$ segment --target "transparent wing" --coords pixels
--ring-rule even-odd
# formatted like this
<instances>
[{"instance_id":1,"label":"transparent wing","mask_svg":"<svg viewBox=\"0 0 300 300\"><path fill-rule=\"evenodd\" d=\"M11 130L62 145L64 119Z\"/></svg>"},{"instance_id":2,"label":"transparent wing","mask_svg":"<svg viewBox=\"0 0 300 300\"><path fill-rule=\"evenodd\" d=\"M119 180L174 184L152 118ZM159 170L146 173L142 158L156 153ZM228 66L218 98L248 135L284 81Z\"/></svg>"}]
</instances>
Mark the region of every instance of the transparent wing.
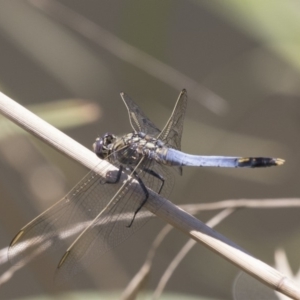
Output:
<instances>
[{"instance_id":1,"label":"transparent wing","mask_svg":"<svg viewBox=\"0 0 300 300\"><path fill-rule=\"evenodd\" d=\"M128 111L131 126L135 132L143 132L147 134L149 134L155 137L159 135L160 131L149 118L146 117L146 116L138 106L127 94L121 92L121 96L123 100Z\"/></svg>"},{"instance_id":2,"label":"transparent wing","mask_svg":"<svg viewBox=\"0 0 300 300\"><path fill-rule=\"evenodd\" d=\"M88 230L84 232L66 252L61 261L57 270L56 280L59 282L72 277L90 264L95 258L99 258L99 255L111 249L129 237L143 225L152 214L147 209L143 208L138 212L131 227L128 227L132 220L134 213L144 200L145 195L140 185L136 185L136 191L129 187L132 182L128 182L114 197L114 199L102 213L97 218L93 220L92 224ZM166 196L171 192L174 181L174 177L167 168L156 163L149 162L142 167L157 173L164 177L165 181L161 194ZM156 192L160 190L161 184L161 180L147 172L140 170L138 175L145 185L149 187Z\"/></svg>"},{"instance_id":3,"label":"transparent wing","mask_svg":"<svg viewBox=\"0 0 300 300\"><path fill-rule=\"evenodd\" d=\"M11 243L8 252L9 260L14 264L20 263L34 252L38 246L41 253L49 248L54 249L59 248L80 233L105 205L106 202L115 194L118 184L105 184L105 180L95 172L91 171L63 198L55 204L34 219L20 230ZM103 172L106 172L108 177L112 180L115 175L105 171L106 163L99 163L103 165Z\"/></svg>"},{"instance_id":4,"label":"transparent wing","mask_svg":"<svg viewBox=\"0 0 300 300\"><path fill-rule=\"evenodd\" d=\"M183 125L185 113L187 105L187 93L185 89L183 89L179 95L178 99L176 103L170 118L169 119L164 128L159 135L158 138L165 142L169 147L179 150L181 150L181 140L183 129Z\"/></svg>"},{"instance_id":5,"label":"transparent wing","mask_svg":"<svg viewBox=\"0 0 300 300\"><path fill-rule=\"evenodd\" d=\"M70 278L80 271L106 251L116 246L126 239L144 224L152 214L145 209L141 209L131 227L127 227L132 219L134 212L143 200L144 195L140 185L135 185L140 191L132 191L129 187L130 181L120 190L122 186L121 182L106 184L104 179L92 170L88 175L73 188L65 197L36 218L24 227L20 231L13 240L8 251L9 260L14 264L22 263L26 259L34 254L39 247L39 253L51 249L56 249L75 237L83 232L115 196L114 200L93 223L89 230L85 232L73 246L71 251L65 256L56 276L58 281L64 278ZM147 163L144 167L165 177L166 181L161 193L166 196L170 193L173 183L172 174L163 166L157 164ZM155 191L159 191L161 184L161 180L141 170L139 176L146 186ZM115 181L118 173L112 172L107 172L107 179L111 182Z\"/></svg>"}]
</instances>

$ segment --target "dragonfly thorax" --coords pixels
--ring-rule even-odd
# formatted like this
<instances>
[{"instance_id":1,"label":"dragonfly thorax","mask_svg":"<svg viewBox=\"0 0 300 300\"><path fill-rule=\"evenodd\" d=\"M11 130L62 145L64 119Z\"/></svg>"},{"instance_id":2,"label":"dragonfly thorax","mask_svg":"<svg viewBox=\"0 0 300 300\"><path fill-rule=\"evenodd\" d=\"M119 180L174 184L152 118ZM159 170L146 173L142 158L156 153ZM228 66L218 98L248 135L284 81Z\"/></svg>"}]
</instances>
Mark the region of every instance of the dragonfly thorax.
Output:
<instances>
[{"instance_id":1,"label":"dragonfly thorax","mask_svg":"<svg viewBox=\"0 0 300 300\"><path fill-rule=\"evenodd\" d=\"M134 132L136 133L131 133L124 136L119 139L119 141L116 141L116 147L113 148L117 156L120 163L126 166L134 166L138 164L143 157L145 162L148 160L159 160L160 154L162 152L166 149L165 144L160 140L150 135L146 134L142 132Z\"/></svg>"},{"instance_id":2,"label":"dragonfly thorax","mask_svg":"<svg viewBox=\"0 0 300 300\"><path fill-rule=\"evenodd\" d=\"M153 137L142 132L136 132L127 134L121 137L117 137L112 134L108 133L102 137L97 139L93 146L95 152L97 156L103 159L107 159L112 162L116 160L121 164L125 166L136 166L143 157L145 161L146 160L160 160L161 155L166 149L165 144L160 140Z\"/></svg>"}]
</instances>

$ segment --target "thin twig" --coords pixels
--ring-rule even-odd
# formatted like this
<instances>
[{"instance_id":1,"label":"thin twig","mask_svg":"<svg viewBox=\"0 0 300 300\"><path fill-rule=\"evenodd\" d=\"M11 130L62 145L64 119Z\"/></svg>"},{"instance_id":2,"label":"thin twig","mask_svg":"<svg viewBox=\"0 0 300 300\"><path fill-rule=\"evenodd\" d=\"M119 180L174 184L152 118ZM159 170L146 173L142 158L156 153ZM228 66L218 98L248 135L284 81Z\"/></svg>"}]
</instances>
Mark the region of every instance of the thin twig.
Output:
<instances>
[{"instance_id":1,"label":"thin twig","mask_svg":"<svg viewBox=\"0 0 300 300\"><path fill-rule=\"evenodd\" d=\"M216 210L228 208L245 208L266 209L264 208L270 209L283 208L300 207L300 198L279 198L277 199L233 199L207 203L203 203L187 204L180 205L181 208L188 212L192 214L196 214L202 211L212 210Z\"/></svg>"},{"instance_id":2,"label":"thin twig","mask_svg":"<svg viewBox=\"0 0 300 300\"><path fill-rule=\"evenodd\" d=\"M121 300L131 300L136 298L142 287L149 275L153 264L153 260L157 251L157 250L168 234L172 229L173 227L168 224L159 232L159 233L152 244L150 249L147 254L147 257L145 261L140 269L132 279L123 292L121 296Z\"/></svg>"},{"instance_id":3,"label":"thin twig","mask_svg":"<svg viewBox=\"0 0 300 300\"><path fill-rule=\"evenodd\" d=\"M152 299L152 300L159 299L167 283L173 274L174 274L175 270L182 261L196 244L195 240L190 239L181 249L174 258L171 262L166 269L159 282L153 294ZM219 224L220 222L237 210L230 208L229 209L225 209L220 212L209 220L206 224L212 228Z\"/></svg>"},{"instance_id":4,"label":"thin twig","mask_svg":"<svg viewBox=\"0 0 300 300\"><path fill-rule=\"evenodd\" d=\"M145 206L149 210L168 223L172 225L197 241L202 243L210 249L214 251L232 263L238 266L251 275L273 288L295 299L300 299L300 290L292 281L276 270L246 253L245 251L223 236L167 200L149 190L149 198ZM99 163L99 159L92 152L38 117L5 95L0 92L0 112L17 124L58 150L77 161L88 168L92 168L102 176L101 170L94 167ZM116 170L115 167L106 162L107 165L110 170ZM133 191L139 191L135 187L136 182L133 182ZM127 179L123 175L122 180Z\"/></svg>"},{"instance_id":5,"label":"thin twig","mask_svg":"<svg viewBox=\"0 0 300 300\"><path fill-rule=\"evenodd\" d=\"M285 207L289 208L294 207L300 207L300 199L296 198L279 198L277 199L233 199L207 203L200 203L179 205L179 207L194 215L202 211L226 209L206 223L206 224L212 228L219 224L220 222L230 214L240 208L252 208L261 209L280 208ZM170 225L166 225L161 231L153 243L147 255L147 257L143 265L130 282L124 291L123 291L121 299L126 300L135 299L135 297L139 292L146 279L150 274L153 263L154 254L171 229ZM153 294L153 299L159 298L167 283L175 269L196 243L194 240L189 240L172 261L165 271L156 289ZM291 273L287 272L283 272L287 275L292 278ZM279 267L275 269L282 271Z\"/></svg>"}]
</instances>

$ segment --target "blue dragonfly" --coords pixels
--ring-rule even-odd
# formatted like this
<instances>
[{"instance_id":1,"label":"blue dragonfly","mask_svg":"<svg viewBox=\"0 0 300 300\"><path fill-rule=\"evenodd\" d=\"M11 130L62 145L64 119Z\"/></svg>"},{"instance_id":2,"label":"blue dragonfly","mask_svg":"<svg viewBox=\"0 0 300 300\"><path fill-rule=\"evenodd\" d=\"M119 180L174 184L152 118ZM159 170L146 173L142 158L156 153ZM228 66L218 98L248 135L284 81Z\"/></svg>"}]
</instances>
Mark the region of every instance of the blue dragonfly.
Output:
<instances>
[{"instance_id":1,"label":"blue dragonfly","mask_svg":"<svg viewBox=\"0 0 300 300\"><path fill-rule=\"evenodd\" d=\"M285 161L277 158L257 157L201 156L188 154L181 151L181 141L184 117L187 105L187 91L182 89L170 118L161 132L128 95L120 93L128 112L130 122L133 132L119 137L111 133L107 133L97 139L93 145L94 152L98 157L111 163L116 167L118 171L111 171L107 169L107 163L100 162L96 169L106 176L100 176L95 170L90 171L66 196L34 219L22 228L13 239L8 250L8 255L11 262L16 264L27 258L51 248L55 249L62 241L77 235L63 255L57 266L57 274L70 278L83 269L102 254L116 246L125 240L144 224L152 214L144 206L149 196L149 189L165 197L169 196L174 183L174 170L181 175L183 166L204 167L254 168L282 165ZM130 176L124 183L120 179L123 172ZM139 183L133 185L133 181Z\"/></svg>"}]
</instances>

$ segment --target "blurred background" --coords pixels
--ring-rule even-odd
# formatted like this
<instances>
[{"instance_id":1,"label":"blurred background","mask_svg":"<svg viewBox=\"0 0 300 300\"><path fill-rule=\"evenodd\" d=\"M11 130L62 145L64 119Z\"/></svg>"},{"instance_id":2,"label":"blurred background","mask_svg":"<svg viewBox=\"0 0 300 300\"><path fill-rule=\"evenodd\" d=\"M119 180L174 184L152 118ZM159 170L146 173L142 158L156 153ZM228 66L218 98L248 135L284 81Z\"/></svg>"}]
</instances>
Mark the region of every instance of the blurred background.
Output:
<instances>
[{"instance_id":1,"label":"blurred background","mask_svg":"<svg viewBox=\"0 0 300 300\"><path fill-rule=\"evenodd\" d=\"M119 95L121 91L128 93L158 127L162 128L169 117L181 88L187 88L189 98L181 150L192 154L243 156L272 156L286 159L285 166L266 169L207 169L185 168L182 177L178 177L170 200L177 204L202 203L232 199L283 199L299 197L300 156L299 152L300 108L300 1L246 0L133 1L62 0L0 1L0 90L90 149L96 137L109 131L120 135L131 131L126 109ZM62 197L86 174L88 170L44 144L1 117L0 122L0 215L1 299L29 298L47 296L58 297L59 293L90 291L98 297L117 299L144 261L149 248L164 223L155 217L131 238L116 249L101 257L89 273L80 275L81 285L56 288L53 284L53 274L61 253L50 252L43 255L43 261L31 262L8 278L4 276L11 265L5 261L8 244L20 228ZM283 248L294 273L299 269L300 222L299 208L240 209L218 225L217 230L264 262L274 266L274 254L277 248ZM166 287L165 293L180 297L202 299L232 299L232 286L239 269L198 244L177 268ZM154 290L167 266L188 239L181 233L174 229L158 250L145 290ZM216 211L207 211L196 216L204 222L215 215Z\"/></svg>"}]
</instances>

